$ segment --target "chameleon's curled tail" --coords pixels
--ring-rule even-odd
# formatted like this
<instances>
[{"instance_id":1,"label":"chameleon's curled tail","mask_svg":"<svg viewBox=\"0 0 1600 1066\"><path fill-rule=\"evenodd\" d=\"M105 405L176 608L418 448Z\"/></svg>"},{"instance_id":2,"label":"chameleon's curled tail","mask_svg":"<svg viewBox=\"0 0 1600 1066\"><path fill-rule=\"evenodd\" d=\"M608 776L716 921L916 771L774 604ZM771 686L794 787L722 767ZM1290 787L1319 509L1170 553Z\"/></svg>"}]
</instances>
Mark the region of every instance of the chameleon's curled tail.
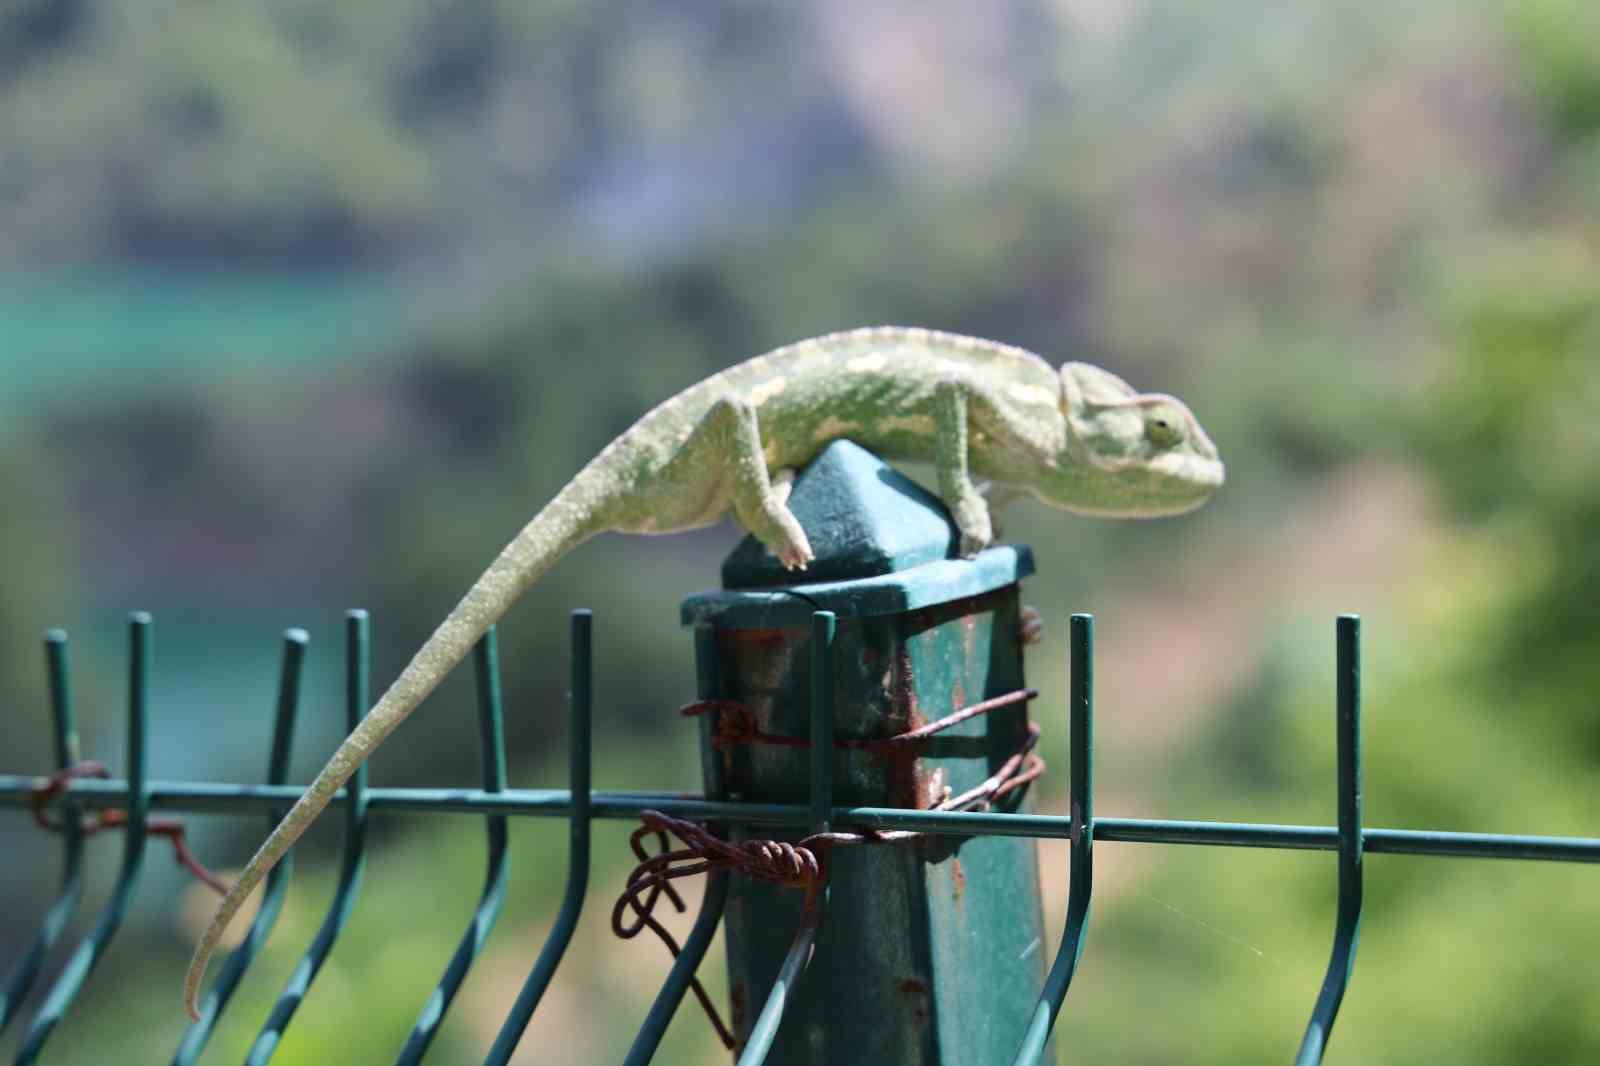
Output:
<instances>
[{"instance_id":1,"label":"chameleon's curled tail","mask_svg":"<svg viewBox=\"0 0 1600 1066\"><path fill-rule=\"evenodd\" d=\"M185 1004L191 1017L198 1019L198 993L204 971L228 924L251 892L326 807L351 775L425 698L528 587L570 549L604 528L595 480L581 474L532 519L483 574L344 742L256 853L226 895L197 946L185 980Z\"/></svg>"}]
</instances>

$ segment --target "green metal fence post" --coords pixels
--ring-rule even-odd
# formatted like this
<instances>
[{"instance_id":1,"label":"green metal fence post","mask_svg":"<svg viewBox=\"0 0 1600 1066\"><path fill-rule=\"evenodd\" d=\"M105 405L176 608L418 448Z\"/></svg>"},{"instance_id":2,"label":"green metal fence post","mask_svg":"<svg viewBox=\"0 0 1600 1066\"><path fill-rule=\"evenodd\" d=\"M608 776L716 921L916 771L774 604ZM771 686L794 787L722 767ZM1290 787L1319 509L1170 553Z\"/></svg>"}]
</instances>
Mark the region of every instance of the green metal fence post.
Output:
<instances>
[{"instance_id":1,"label":"green metal fence post","mask_svg":"<svg viewBox=\"0 0 1600 1066\"><path fill-rule=\"evenodd\" d=\"M854 444L840 441L825 451L796 480L788 502L810 537L817 557L804 575L788 573L757 542L746 539L722 567L725 590L685 600L684 621L714 627L718 697L742 706L748 724L778 743L724 743L723 766L729 797L752 804L814 804L827 784L841 806L925 810L981 784L1031 742L1024 693L1018 580L1032 571L1027 548L995 547L970 560L954 558L958 535L939 501ZM803 892L735 875L729 878L726 919L733 1025L751 1063L769 1035L766 1063L898 1066L1008 1061L1031 1015L1044 969L1035 843L1019 837L946 837L828 849L830 897L808 966L800 975ZM940 733L890 748L862 745L904 734L995 697L1006 699ZM812 706L829 706L837 743L819 751L810 744ZM804 832L733 824L732 838L799 840ZM782 1020L752 1017L751 1007L771 1002L774 988L782 995ZM832 655L815 658L830 637Z\"/></svg>"}]
</instances>

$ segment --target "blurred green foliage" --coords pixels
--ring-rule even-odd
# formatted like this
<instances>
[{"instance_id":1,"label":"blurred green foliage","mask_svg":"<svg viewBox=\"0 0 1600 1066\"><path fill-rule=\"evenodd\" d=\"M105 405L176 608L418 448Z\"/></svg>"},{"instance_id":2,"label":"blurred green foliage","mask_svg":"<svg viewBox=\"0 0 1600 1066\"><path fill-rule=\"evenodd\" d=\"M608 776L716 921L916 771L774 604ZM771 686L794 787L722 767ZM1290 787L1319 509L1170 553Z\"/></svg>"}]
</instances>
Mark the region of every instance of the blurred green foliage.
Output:
<instances>
[{"instance_id":1,"label":"blurred green foliage","mask_svg":"<svg viewBox=\"0 0 1600 1066\"><path fill-rule=\"evenodd\" d=\"M883 320L965 330L1096 363L1190 400L1229 460L1230 485L1208 509L1181 521L1108 525L1017 507L1003 522L1042 562L1028 592L1053 622L1083 608L1100 615L1103 812L1322 824L1332 820L1332 613L1366 615L1368 819L1379 825L1594 835L1600 681L1600 24L1575 0L1279 5L1186 2L766 10L737 5L229 2L134 9L73 0L14 4L0 18L3 459L0 463L0 698L7 773L45 765L36 630L73 622L89 754L120 749L117 610L149 606L158 612L156 775L248 780L262 768L275 627L313 622L313 675L295 773L309 774L336 733L336 612L348 602L374 609L377 680L389 678L504 540L588 458L650 405L732 361L809 334ZM1106 845L1088 951L1059 1027L1064 1062L1255 1064L1287 1060L1316 995L1334 919L1330 856ZM1590 1063L1600 1045L1595 871L1583 868L1372 856L1361 952L1329 1062ZM554 571L504 628L516 783L560 783L563 608L597 608L598 787L696 788L692 739L669 709L692 689L689 640L675 628L677 599L707 583L736 535L728 528L675 539L595 541ZM376 1061L399 1041L449 952L477 888L478 831L454 820L382 820L361 907L275 1062ZM177 978L205 900L154 861L137 914L52 1048L56 1061L157 1060L177 1043ZM622 826L603 827L580 941L528 1035L528 1061L616 1061L668 962L642 943L612 944L602 919L625 868ZM518 827L513 900L433 1059L470 1061L487 1045L554 911L563 859L558 825ZM378 781L471 782L476 747L460 677L375 760ZM247 984L212 1057L236 1058L316 921L330 881L328 825L313 842L267 963ZM10 958L52 890L48 875L3 863L0 958ZM685 1006L659 1062L720 1061L707 1026ZM196 818L206 857L243 859L258 829ZM1029 671L1046 693L1063 691L1064 625L1055 623ZM38 840L7 818L4 854L37 854ZM1045 847L1047 882L1060 898L1062 856ZM1059 773L1038 805L1060 809Z\"/></svg>"},{"instance_id":2,"label":"blurred green foliage","mask_svg":"<svg viewBox=\"0 0 1600 1066\"><path fill-rule=\"evenodd\" d=\"M1578 0L1518 0L1508 6L1507 20L1522 68L1538 96L1547 118L1563 136L1574 140L1600 132L1600 12Z\"/></svg>"}]
</instances>

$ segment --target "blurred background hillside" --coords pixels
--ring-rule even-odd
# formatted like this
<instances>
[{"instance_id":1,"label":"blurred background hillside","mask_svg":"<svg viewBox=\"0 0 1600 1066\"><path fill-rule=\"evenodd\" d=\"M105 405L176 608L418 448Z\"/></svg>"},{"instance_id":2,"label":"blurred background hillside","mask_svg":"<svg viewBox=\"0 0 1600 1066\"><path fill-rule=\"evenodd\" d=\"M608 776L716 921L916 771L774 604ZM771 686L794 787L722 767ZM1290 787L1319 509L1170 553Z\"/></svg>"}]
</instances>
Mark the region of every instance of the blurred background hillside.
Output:
<instances>
[{"instance_id":1,"label":"blurred background hillside","mask_svg":"<svg viewBox=\"0 0 1600 1066\"><path fill-rule=\"evenodd\" d=\"M1190 402L1229 461L1229 486L1197 515L1157 523L1099 523L1019 503L1003 515L1005 534L1038 552L1028 593L1051 627L1029 664L1046 724L1062 722L1068 611L1098 614L1103 814L1331 823L1333 615L1366 617L1368 818L1372 825L1600 835L1600 7L1577 0L1259 3L1183 0L758 5L728 2L5 0L0 20L0 773L41 772L50 762L40 631L69 626L88 754L121 766L124 612L156 613L154 776L254 780L263 772L279 632L303 624L314 639L294 775L304 781L340 734L339 617L349 605L373 610L375 684L384 685L509 536L590 456L651 405L718 368L786 342L847 326L899 322L987 335L1061 359L1085 359ZM1320 984L1333 922L1332 856L1121 844L1102 847L1090 945L1057 1030L1064 1063L1245 1065L1288 1061ZM1600 1058L1600 872L1576 867L1372 856L1362 946L1329 1063L1591 1064ZM692 643L676 624L679 598L711 584L737 533L727 527L681 537L592 541L555 570L502 626L515 785L562 785L565 612L597 611L597 787L697 788L692 734L671 711L693 692ZM457 819L383 819L355 915L274 1062L388 1061L442 969L479 888L482 831ZM152 846L137 910L49 1049L53 1063L165 1062L181 1034L179 975L212 901ZM612 942L605 919L626 867L626 825L602 822L580 938L522 1045L523 1062L617 1062L670 960L656 944ZM479 1061L556 910L566 833L556 824L514 828L513 898L429 1061ZM269 952L236 999L206 1061L237 1061L321 916L338 851L332 818L312 839ZM473 783L477 743L464 676L453 680L374 760L374 783ZM56 850L11 815L0 820L0 959L8 969L52 896ZM263 829L256 821L189 818L200 853L219 868L244 861ZM705 1021L686 1003L658 1062L726 1062ZM1053 728L1039 809L1062 810L1064 735ZM1041 850L1054 926L1065 894L1065 848ZM120 848L93 844L92 915Z\"/></svg>"}]
</instances>

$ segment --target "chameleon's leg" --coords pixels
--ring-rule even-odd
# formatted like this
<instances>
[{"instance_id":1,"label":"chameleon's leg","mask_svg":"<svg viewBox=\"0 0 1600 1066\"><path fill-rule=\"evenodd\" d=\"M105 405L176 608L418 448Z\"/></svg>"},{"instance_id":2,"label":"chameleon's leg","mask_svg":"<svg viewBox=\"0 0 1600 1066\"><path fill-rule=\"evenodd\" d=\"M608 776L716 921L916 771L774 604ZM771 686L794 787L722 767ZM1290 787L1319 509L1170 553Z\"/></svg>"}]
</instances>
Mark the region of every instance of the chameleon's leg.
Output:
<instances>
[{"instance_id":1,"label":"chameleon's leg","mask_svg":"<svg viewBox=\"0 0 1600 1066\"><path fill-rule=\"evenodd\" d=\"M774 495L780 504L786 505L791 492L796 475L796 471L792 467L787 467L774 472L771 476L771 482Z\"/></svg>"},{"instance_id":2,"label":"chameleon's leg","mask_svg":"<svg viewBox=\"0 0 1600 1066\"><path fill-rule=\"evenodd\" d=\"M788 569L804 569L815 557L806 535L785 502L788 493L787 482L781 496L770 479L759 435L759 426L755 408L748 401L735 397L725 397L712 405L701 424L720 445L720 460L728 464L732 485L732 511L737 522L770 549Z\"/></svg>"},{"instance_id":3,"label":"chameleon's leg","mask_svg":"<svg viewBox=\"0 0 1600 1066\"><path fill-rule=\"evenodd\" d=\"M987 504L970 478L968 462L968 438L967 395L964 387L959 381L943 380L936 386L933 412L935 435L935 463L941 497L949 508L961 533L961 555L969 557L975 555L992 541L992 528Z\"/></svg>"}]
</instances>

